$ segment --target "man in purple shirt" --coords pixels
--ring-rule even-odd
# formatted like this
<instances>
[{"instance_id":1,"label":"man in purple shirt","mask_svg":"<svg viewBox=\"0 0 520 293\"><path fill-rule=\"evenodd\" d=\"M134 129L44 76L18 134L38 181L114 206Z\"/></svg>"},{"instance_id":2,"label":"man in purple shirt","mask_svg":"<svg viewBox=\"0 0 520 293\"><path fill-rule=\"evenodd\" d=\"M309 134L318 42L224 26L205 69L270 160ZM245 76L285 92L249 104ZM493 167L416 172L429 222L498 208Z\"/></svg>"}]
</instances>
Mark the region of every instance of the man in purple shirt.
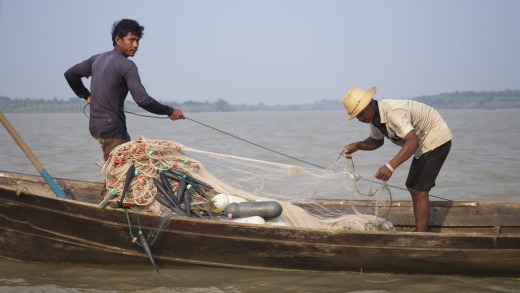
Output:
<instances>
[{"instance_id":1,"label":"man in purple shirt","mask_svg":"<svg viewBox=\"0 0 520 293\"><path fill-rule=\"evenodd\" d=\"M137 65L127 57L133 57L137 51L139 42L143 35L144 27L139 25L138 21L127 19L123 19L114 23L112 29L112 38L114 50L95 55L84 61L73 66L65 72L65 78L72 89L77 96L86 100L90 107L90 113L89 128L91 135L99 141L106 161L108 160L110 151L121 144L130 141L130 137L127 131L124 109L124 102L129 91L137 105L150 112L159 115L167 115L172 120L185 119L182 111L160 103L148 95L140 80ZM91 78L91 92L83 85L82 78Z\"/></svg>"}]
</instances>

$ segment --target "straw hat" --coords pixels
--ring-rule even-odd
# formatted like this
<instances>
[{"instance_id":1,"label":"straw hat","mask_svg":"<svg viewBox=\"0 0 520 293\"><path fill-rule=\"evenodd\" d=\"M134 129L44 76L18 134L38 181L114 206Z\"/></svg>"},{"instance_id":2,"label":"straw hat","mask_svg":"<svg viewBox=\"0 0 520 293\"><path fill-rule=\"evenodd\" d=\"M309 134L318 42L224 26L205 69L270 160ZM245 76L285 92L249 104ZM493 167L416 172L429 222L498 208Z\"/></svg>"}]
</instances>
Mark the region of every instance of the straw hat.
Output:
<instances>
[{"instance_id":1,"label":"straw hat","mask_svg":"<svg viewBox=\"0 0 520 293\"><path fill-rule=\"evenodd\" d=\"M343 98L343 104L347 112L346 119L350 120L356 117L359 113L365 109L365 108L371 101L376 92L376 87L373 87L367 91L361 88L357 87L353 87L347 92Z\"/></svg>"}]
</instances>

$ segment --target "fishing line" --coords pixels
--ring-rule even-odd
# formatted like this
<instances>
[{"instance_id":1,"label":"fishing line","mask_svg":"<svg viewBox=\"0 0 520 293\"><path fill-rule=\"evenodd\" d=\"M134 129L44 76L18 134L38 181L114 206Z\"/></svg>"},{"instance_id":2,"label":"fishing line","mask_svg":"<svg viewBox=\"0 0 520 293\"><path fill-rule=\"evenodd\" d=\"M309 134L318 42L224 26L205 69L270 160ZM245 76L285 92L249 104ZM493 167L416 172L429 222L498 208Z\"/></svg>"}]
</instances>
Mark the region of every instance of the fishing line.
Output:
<instances>
[{"instance_id":1,"label":"fishing line","mask_svg":"<svg viewBox=\"0 0 520 293\"><path fill-rule=\"evenodd\" d=\"M383 183L375 181L362 178L360 174L356 174L355 170L355 166L353 158L352 157L347 159L350 159L352 171L348 173L350 173L354 182L354 186L356 190L359 195L368 196L374 196L380 189L384 189L388 190L390 198L390 202L392 202L392 195L390 190L388 187L390 186L395 188L402 189L402 188L392 186L387 184L387 182L383 182ZM377 184L382 186L379 187L373 192L364 193L359 190L356 182L359 180L363 180L372 183ZM341 158L343 154L343 151L341 151L336 162L333 166L331 170L332 171L334 172L337 164Z\"/></svg>"},{"instance_id":2,"label":"fishing line","mask_svg":"<svg viewBox=\"0 0 520 293\"><path fill-rule=\"evenodd\" d=\"M235 138L245 142L261 148L297 161L308 164L321 169L327 169L327 168L295 157L285 154L250 141L237 136L225 131L218 129L214 127L195 120L185 116L186 119L224 134ZM360 180L363 180L371 183L383 185L401 190L408 191L407 189L400 187L384 183L378 182L377 181L359 177ZM163 119L169 119L169 117L164 117L145 115L136 113L129 111L123 111L126 113L148 118ZM429 196L432 197L448 201L452 201L452 200L436 196L430 194ZM354 162L352 158L350 158L352 165L353 172L355 173L355 167ZM86 113L86 107L89 104L85 104L83 111L86 117L89 118L89 117ZM336 162L340 160L343 152L341 152Z\"/></svg>"},{"instance_id":3,"label":"fishing line","mask_svg":"<svg viewBox=\"0 0 520 293\"><path fill-rule=\"evenodd\" d=\"M316 164L303 160L297 158L277 151L263 146L245 139L239 137L230 133L220 130L211 126L195 120L190 118L186 117L186 119L217 131L235 138L245 142L261 148L272 152L292 159L304 163L317 167L321 169L327 169L324 167Z\"/></svg>"},{"instance_id":4,"label":"fishing line","mask_svg":"<svg viewBox=\"0 0 520 293\"><path fill-rule=\"evenodd\" d=\"M133 239L137 238L133 235L132 229L132 226L129 214L127 209L124 209L125 214L127 219L129 229L129 233L132 239ZM140 222L138 225L140 231ZM136 243L140 246L142 245L137 242Z\"/></svg>"},{"instance_id":5,"label":"fishing line","mask_svg":"<svg viewBox=\"0 0 520 293\"><path fill-rule=\"evenodd\" d=\"M153 230L149 233L152 234L153 238L150 242L150 246L152 246L155 242L164 228L164 226L168 221L168 220L174 216L173 212L163 219L158 227L156 232L154 236ZM127 209L124 209L125 214L127 219L129 229L129 233L132 240L136 238L133 233L132 228L132 222L134 221L131 221L129 213ZM142 231L141 227L140 216L141 215L137 215L137 221L138 231ZM138 241L134 242L140 246L142 246Z\"/></svg>"},{"instance_id":6,"label":"fishing line","mask_svg":"<svg viewBox=\"0 0 520 293\"><path fill-rule=\"evenodd\" d=\"M188 117L184 117L188 120L224 134L240 140L253 145L272 152L300 162L308 164L321 169L327 169L324 167L307 161L285 154L277 151L263 146L253 142L224 131L203 123L195 120ZM128 111L123 112L131 114L138 116L149 118L164 119L169 119L169 117L162 117L146 115L136 113ZM88 104L87 103L84 107L83 111L86 117L90 118L86 113L85 109Z\"/></svg>"},{"instance_id":7,"label":"fishing line","mask_svg":"<svg viewBox=\"0 0 520 293\"><path fill-rule=\"evenodd\" d=\"M382 183L374 180L368 179L361 177L362 176L358 174L357 173L358 177L356 177L355 168L355 166L353 158L348 158L351 162L352 169L352 173L355 181L359 180L363 180L371 183L385 185L385 186L394 188L406 191L408 191L408 189L388 184L387 183L387 182ZM430 197L432 197L443 200L451 202L452 200L445 198L429 194ZM341 151L337 160L338 162L341 157L344 151ZM357 186L355 186L358 193L363 194L357 190ZM391 191L387 188L389 192ZM391 194L390 192L390 196L391 198Z\"/></svg>"}]
</instances>

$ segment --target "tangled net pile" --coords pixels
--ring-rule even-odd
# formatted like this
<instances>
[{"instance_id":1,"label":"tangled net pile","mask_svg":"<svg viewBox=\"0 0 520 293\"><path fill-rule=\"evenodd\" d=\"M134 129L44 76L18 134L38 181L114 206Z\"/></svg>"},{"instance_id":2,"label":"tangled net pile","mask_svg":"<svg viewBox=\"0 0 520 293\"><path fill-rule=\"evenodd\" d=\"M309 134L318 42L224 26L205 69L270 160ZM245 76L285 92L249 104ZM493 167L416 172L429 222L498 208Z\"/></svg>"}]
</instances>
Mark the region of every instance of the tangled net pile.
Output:
<instances>
[{"instance_id":1,"label":"tangled net pile","mask_svg":"<svg viewBox=\"0 0 520 293\"><path fill-rule=\"evenodd\" d=\"M123 191L125 179L131 166L135 167L134 177L127 189L124 203L131 208L143 210L159 215L171 214L171 210L159 202L155 197L161 197L157 182L163 172L184 174L196 188L191 189L191 197L184 208L194 216L215 219L224 218L223 210L215 206L213 199L217 194L224 194L240 197L247 201L275 200L284 208L281 217L267 221L268 224L324 229L337 229L361 231L371 231L376 230L387 231L395 229L392 224L379 216L386 211L382 209L390 200L390 194L385 185L368 180L359 180L360 176L349 170L346 158L325 169L307 168L197 150L166 140L150 140L142 137L115 148L102 169L106 179L107 196L104 201L118 202ZM340 199L351 204L348 213L336 211L325 205L320 205L318 199ZM172 184L174 190L178 188L178 181L167 181Z\"/></svg>"}]
</instances>

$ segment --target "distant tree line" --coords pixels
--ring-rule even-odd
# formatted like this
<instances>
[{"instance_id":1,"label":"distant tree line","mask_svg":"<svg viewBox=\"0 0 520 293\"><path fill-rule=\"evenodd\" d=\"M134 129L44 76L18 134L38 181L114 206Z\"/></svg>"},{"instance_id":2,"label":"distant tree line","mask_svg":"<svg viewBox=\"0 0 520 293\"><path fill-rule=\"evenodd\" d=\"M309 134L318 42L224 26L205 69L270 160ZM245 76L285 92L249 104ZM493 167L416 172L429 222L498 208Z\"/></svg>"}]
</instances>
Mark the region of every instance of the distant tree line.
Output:
<instances>
[{"instance_id":1,"label":"distant tree line","mask_svg":"<svg viewBox=\"0 0 520 293\"><path fill-rule=\"evenodd\" d=\"M460 92L458 91L450 93L442 93L437 95L423 96L414 99L436 108L443 109L489 109L512 108L520 108L520 90L505 90L503 91L498 91L476 92L470 91Z\"/></svg>"},{"instance_id":2,"label":"distant tree line","mask_svg":"<svg viewBox=\"0 0 520 293\"><path fill-rule=\"evenodd\" d=\"M503 91L475 92L471 91L446 93L442 93L437 95L421 96L413 99L440 109L488 109L511 108L520 108L520 90L505 90ZM219 99L214 102L204 102L188 101L180 103L176 102L160 101L175 108L179 108L184 112L221 112L244 111L289 111L312 110L343 110L341 99L333 100L329 100L325 99L308 104L278 105L268 105L261 103L254 105L243 104L237 105L232 105L223 99ZM12 99L8 97L0 96L0 111L8 113L25 112L81 112L87 103L83 100L78 98L71 98L67 100L51 99L31 99L27 98L23 99ZM125 109L129 111L142 111L130 97L125 103Z\"/></svg>"},{"instance_id":3,"label":"distant tree line","mask_svg":"<svg viewBox=\"0 0 520 293\"><path fill-rule=\"evenodd\" d=\"M71 98L67 100L59 100L55 98L51 100L42 99L31 99L27 98L23 99L11 99L8 97L0 96L0 111L5 112L17 113L30 112L81 112L86 107L88 107L85 100L78 98ZM169 102L161 102L176 108L180 108L186 112L219 112L234 111L233 106L224 100L220 99L214 102L202 102L188 101L183 103ZM125 110L134 111L141 111L142 109L131 99L127 99L125 102Z\"/></svg>"},{"instance_id":4,"label":"distant tree line","mask_svg":"<svg viewBox=\"0 0 520 293\"><path fill-rule=\"evenodd\" d=\"M76 112L81 111L86 101L78 98L71 98L68 100L60 100L56 98L50 100L42 99L31 99L27 98L23 99L11 99L7 97L0 96L0 111L5 112L9 112L13 113L20 112Z\"/></svg>"},{"instance_id":5,"label":"distant tree line","mask_svg":"<svg viewBox=\"0 0 520 293\"><path fill-rule=\"evenodd\" d=\"M248 104L232 105L223 99L219 99L214 102L205 101L207 102L188 101L180 103L176 102L161 101L160 102L175 108L179 108L184 112L189 112L193 113L200 112L222 112L245 111L285 111L308 110L335 110L342 109L341 101L333 100L324 100L310 104L294 105L267 105L263 103L259 103L256 105L246 105ZM44 112L81 112L86 106L85 100L77 98L71 98L67 100L59 100L55 98L50 100L42 99L31 99L27 98L23 99L12 99L8 97L0 96L0 111L8 113ZM132 111L144 111L130 98L125 101L125 110Z\"/></svg>"}]
</instances>

